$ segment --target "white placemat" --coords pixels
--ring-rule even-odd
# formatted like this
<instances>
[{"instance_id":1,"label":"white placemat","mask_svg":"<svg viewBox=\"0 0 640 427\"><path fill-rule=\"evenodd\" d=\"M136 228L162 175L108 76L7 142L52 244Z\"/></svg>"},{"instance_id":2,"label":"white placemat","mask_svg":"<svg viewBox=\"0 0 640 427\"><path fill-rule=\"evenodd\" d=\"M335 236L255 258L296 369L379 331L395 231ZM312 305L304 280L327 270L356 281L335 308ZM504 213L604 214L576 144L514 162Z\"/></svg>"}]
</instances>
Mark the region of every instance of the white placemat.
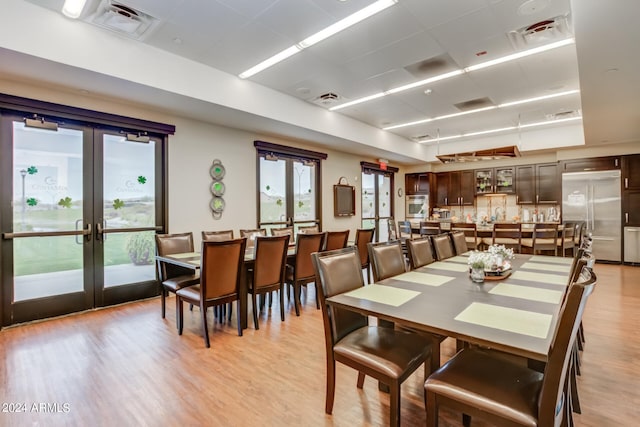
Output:
<instances>
[{"instance_id":1,"label":"white placemat","mask_svg":"<svg viewBox=\"0 0 640 427\"><path fill-rule=\"evenodd\" d=\"M343 295L365 300L397 307L405 303L421 293L420 292L382 285L372 284L343 294Z\"/></svg>"},{"instance_id":2,"label":"white placemat","mask_svg":"<svg viewBox=\"0 0 640 427\"><path fill-rule=\"evenodd\" d=\"M571 265L559 264L547 264L535 262L527 262L518 268L524 269L528 269L544 271L555 272L569 273L571 269Z\"/></svg>"},{"instance_id":3,"label":"white placemat","mask_svg":"<svg viewBox=\"0 0 640 427\"><path fill-rule=\"evenodd\" d=\"M563 292L554 290L535 288L526 286L516 285L504 282L501 282L488 292L491 294L517 298L554 304L559 304L563 296Z\"/></svg>"},{"instance_id":4,"label":"white placemat","mask_svg":"<svg viewBox=\"0 0 640 427\"><path fill-rule=\"evenodd\" d=\"M573 261L573 258L556 257L539 255L533 255L528 261L544 263L562 264L571 265Z\"/></svg>"},{"instance_id":5,"label":"white placemat","mask_svg":"<svg viewBox=\"0 0 640 427\"><path fill-rule=\"evenodd\" d=\"M413 271L405 273L392 277L393 280L398 280L411 282L436 287L455 279L452 277L420 272L415 272Z\"/></svg>"},{"instance_id":6,"label":"white placemat","mask_svg":"<svg viewBox=\"0 0 640 427\"><path fill-rule=\"evenodd\" d=\"M523 271L519 270L511 273L510 279L517 280L521 280L537 282L562 286L566 286L568 282L568 277L561 275L547 274L528 271Z\"/></svg>"},{"instance_id":7,"label":"white placemat","mask_svg":"<svg viewBox=\"0 0 640 427\"><path fill-rule=\"evenodd\" d=\"M460 256L455 256L442 261L447 262L452 262L456 263L467 264L469 260L469 258L468 256L458 255Z\"/></svg>"},{"instance_id":8,"label":"white placemat","mask_svg":"<svg viewBox=\"0 0 640 427\"><path fill-rule=\"evenodd\" d=\"M196 252L192 252L190 253L181 253L169 255L170 257L178 259L189 258L200 256L200 253Z\"/></svg>"},{"instance_id":9,"label":"white placemat","mask_svg":"<svg viewBox=\"0 0 640 427\"><path fill-rule=\"evenodd\" d=\"M460 272L464 272L469 270L468 265L464 264L465 265L452 262L436 262L426 266L425 268L430 269L435 269L451 271Z\"/></svg>"},{"instance_id":10,"label":"white placemat","mask_svg":"<svg viewBox=\"0 0 640 427\"><path fill-rule=\"evenodd\" d=\"M550 314L544 314L494 305L475 302L471 304L455 317L455 320L501 330L543 339L547 337L552 318Z\"/></svg>"}]
</instances>

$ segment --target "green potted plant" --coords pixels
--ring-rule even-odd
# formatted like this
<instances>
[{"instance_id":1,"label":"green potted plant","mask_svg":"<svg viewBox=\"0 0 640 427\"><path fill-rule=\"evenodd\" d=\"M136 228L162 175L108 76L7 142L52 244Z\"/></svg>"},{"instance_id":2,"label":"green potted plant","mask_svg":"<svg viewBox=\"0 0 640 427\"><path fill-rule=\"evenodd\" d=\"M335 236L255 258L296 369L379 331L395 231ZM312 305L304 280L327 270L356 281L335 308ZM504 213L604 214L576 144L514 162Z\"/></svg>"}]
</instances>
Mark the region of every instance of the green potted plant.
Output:
<instances>
[{"instance_id":1,"label":"green potted plant","mask_svg":"<svg viewBox=\"0 0 640 427\"><path fill-rule=\"evenodd\" d=\"M127 237L125 246L131 261L134 265L145 265L154 264L155 246L153 236L149 233L130 233Z\"/></svg>"}]
</instances>

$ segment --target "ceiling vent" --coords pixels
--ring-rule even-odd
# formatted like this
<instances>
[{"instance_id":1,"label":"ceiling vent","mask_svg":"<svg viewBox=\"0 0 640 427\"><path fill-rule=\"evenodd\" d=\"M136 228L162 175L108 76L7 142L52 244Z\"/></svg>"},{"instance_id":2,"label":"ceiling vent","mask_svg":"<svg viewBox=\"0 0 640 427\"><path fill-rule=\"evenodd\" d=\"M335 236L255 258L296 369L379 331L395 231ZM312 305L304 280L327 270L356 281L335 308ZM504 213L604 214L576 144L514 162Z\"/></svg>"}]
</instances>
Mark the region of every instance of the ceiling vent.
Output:
<instances>
[{"instance_id":1,"label":"ceiling vent","mask_svg":"<svg viewBox=\"0 0 640 427\"><path fill-rule=\"evenodd\" d=\"M443 54L408 65L404 69L415 77L421 79L441 74L450 71L452 71L459 68L453 59L447 54Z\"/></svg>"},{"instance_id":2,"label":"ceiling vent","mask_svg":"<svg viewBox=\"0 0 640 427\"><path fill-rule=\"evenodd\" d=\"M578 117L580 115L580 111L578 110L563 110L565 111L560 111L555 113L547 114L544 116L549 120L558 120L570 118L574 117Z\"/></svg>"},{"instance_id":3,"label":"ceiling vent","mask_svg":"<svg viewBox=\"0 0 640 427\"><path fill-rule=\"evenodd\" d=\"M115 2L111 0L102 0L97 8L96 12L87 18L87 22L135 39L141 39L145 37L159 24L159 20L145 13L120 3Z\"/></svg>"},{"instance_id":4,"label":"ceiling vent","mask_svg":"<svg viewBox=\"0 0 640 427\"><path fill-rule=\"evenodd\" d=\"M571 36L570 24L568 16L559 16L535 23L508 33L511 43L517 48L522 48L531 46L535 46L561 40Z\"/></svg>"},{"instance_id":5,"label":"ceiling vent","mask_svg":"<svg viewBox=\"0 0 640 427\"><path fill-rule=\"evenodd\" d=\"M329 107L341 102L343 98L339 95L333 92L329 92L312 99L311 102L318 105L325 107Z\"/></svg>"},{"instance_id":6,"label":"ceiling vent","mask_svg":"<svg viewBox=\"0 0 640 427\"><path fill-rule=\"evenodd\" d=\"M482 98L478 98L470 100L455 104L453 105L461 111L468 111L486 107L495 106L495 105L487 96Z\"/></svg>"},{"instance_id":7,"label":"ceiling vent","mask_svg":"<svg viewBox=\"0 0 640 427\"><path fill-rule=\"evenodd\" d=\"M452 163L473 162L487 160L496 160L520 157L520 152L516 146L510 146L506 147L482 150L471 152L458 153L443 155L437 155L436 157L443 163Z\"/></svg>"}]
</instances>

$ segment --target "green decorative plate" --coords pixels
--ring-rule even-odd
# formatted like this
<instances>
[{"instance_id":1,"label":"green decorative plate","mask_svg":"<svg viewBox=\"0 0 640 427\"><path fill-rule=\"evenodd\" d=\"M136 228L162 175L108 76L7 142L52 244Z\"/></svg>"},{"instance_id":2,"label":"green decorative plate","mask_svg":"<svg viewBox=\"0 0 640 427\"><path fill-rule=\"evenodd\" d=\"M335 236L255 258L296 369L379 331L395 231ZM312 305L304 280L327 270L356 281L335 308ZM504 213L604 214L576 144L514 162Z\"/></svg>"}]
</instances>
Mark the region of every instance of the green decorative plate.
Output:
<instances>
[{"instance_id":1,"label":"green decorative plate","mask_svg":"<svg viewBox=\"0 0 640 427\"><path fill-rule=\"evenodd\" d=\"M221 196L224 194L225 190L225 186L223 182L221 181L214 181L211 185L210 189L211 193L215 196Z\"/></svg>"},{"instance_id":2,"label":"green decorative plate","mask_svg":"<svg viewBox=\"0 0 640 427\"><path fill-rule=\"evenodd\" d=\"M226 171L220 160L215 159L217 160L214 160L212 165L210 169L210 173L211 177L215 180L219 180L223 178L225 175Z\"/></svg>"},{"instance_id":3,"label":"green decorative plate","mask_svg":"<svg viewBox=\"0 0 640 427\"><path fill-rule=\"evenodd\" d=\"M210 205L210 209L215 213L220 213L224 210L225 204L225 200L221 197L215 197L211 200Z\"/></svg>"}]
</instances>

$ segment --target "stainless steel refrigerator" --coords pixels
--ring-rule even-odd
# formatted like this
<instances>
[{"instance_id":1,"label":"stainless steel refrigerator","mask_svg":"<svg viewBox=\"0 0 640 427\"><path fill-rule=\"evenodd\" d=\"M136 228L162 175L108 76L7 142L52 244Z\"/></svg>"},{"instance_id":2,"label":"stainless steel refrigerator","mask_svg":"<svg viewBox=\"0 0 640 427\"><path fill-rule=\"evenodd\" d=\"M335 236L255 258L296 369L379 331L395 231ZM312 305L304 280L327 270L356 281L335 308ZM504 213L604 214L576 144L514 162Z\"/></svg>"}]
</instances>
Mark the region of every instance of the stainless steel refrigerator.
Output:
<instances>
[{"instance_id":1,"label":"stainless steel refrigerator","mask_svg":"<svg viewBox=\"0 0 640 427\"><path fill-rule=\"evenodd\" d=\"M562 173L562 192L563 198L562 209L562 217L564 221L586 221L586 233L591 233L593 240L593 254L597 260L615 261L621 262L621 173L618 169L610 171L602 171L567 173Z\"/></svg>"}]
</instances>

